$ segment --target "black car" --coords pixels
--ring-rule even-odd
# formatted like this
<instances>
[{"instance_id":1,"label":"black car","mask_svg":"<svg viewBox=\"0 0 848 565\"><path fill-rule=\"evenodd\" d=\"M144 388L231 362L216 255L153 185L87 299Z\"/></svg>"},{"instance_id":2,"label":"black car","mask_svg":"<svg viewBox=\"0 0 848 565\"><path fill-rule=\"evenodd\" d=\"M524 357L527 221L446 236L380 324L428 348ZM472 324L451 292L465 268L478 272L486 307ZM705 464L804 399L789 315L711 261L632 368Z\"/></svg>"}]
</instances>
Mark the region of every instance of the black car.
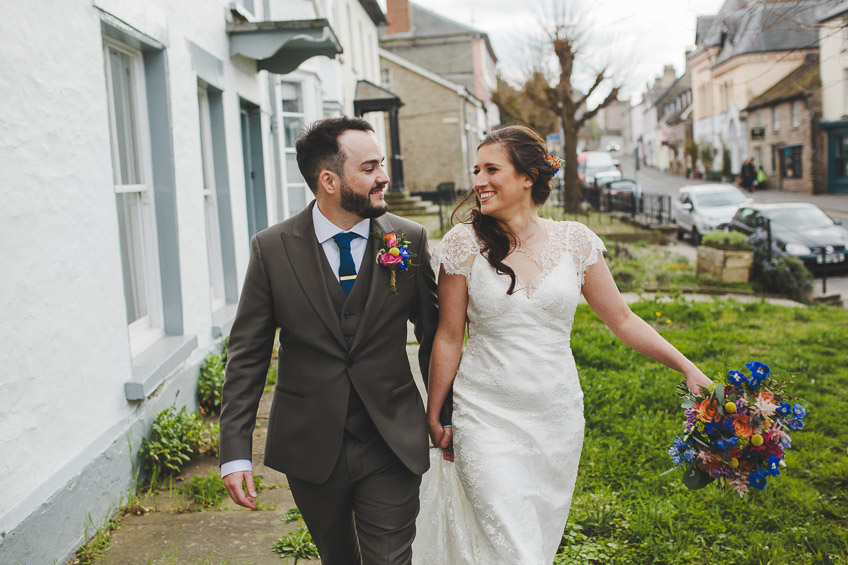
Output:
<instances>
[{"instance_id":1,"label":"black car","mask_svg":"<svg viewBox=\"0 0 848 565\"><path fill-rule=\"evenodd\" d=\"M776 203L774 204L753 204L741 206L729 224L728 228L750 235L758 229L764 229L770 223L773 242L783 251L802 260L809 269L819 271L827 268L848 269L848 231L817 207L807 203Z\"/></svg>"},{"instance_id":2,"label":"black car","mask_svg":"<svg viewBox=\"0 0 848 565\"><path fill-rule=\"evenodd\" d=\"M639 185L634 179L606 179L597 184L600 191L600 211L607 211L614 210L623 211L631 211L631 207L635 209L641 196L641 190Z\"/></svg>"}]
</instances>

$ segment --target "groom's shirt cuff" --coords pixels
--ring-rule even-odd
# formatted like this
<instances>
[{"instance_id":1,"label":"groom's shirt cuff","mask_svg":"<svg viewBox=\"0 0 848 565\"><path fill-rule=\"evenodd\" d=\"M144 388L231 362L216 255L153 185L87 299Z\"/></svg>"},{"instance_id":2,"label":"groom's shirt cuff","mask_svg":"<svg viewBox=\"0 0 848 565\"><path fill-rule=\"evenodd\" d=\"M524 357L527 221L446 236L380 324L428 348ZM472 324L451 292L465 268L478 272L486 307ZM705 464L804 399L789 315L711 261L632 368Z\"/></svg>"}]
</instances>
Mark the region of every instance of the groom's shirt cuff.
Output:
<instances>
[{"instance_id":1,"label":"groom's shirt cuff","mask_svg":"<svg viewBox=\"0 0 848 565\"><path fill-rule=\"evenodd\" d=\"M238 460L230 461L221 465L221 478L233 473L243 471L248 471L252 472L252 464L250 460L246 459L242 459Z\"/></svg>"}]
</instances>

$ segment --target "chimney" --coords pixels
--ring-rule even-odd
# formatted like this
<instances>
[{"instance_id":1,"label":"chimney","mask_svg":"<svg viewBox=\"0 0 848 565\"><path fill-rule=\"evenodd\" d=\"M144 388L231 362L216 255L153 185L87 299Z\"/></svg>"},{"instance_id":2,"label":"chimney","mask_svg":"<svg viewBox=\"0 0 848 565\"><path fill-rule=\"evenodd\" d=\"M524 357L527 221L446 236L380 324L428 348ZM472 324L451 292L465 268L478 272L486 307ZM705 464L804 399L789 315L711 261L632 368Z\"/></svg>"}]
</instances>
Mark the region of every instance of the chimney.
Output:
<instances>
[{"instance_id":1,"label":"chimney","mask_svg":"<svg viewBox=\"0 0 848 565\"><path fill-rule=\"evenodd\" d=\"M386 29L388 34L392 34L406 32L411 29L412 19L411 8L408 0L387 0L387 18L389 22Z\"/></svg>"}]
</instances>

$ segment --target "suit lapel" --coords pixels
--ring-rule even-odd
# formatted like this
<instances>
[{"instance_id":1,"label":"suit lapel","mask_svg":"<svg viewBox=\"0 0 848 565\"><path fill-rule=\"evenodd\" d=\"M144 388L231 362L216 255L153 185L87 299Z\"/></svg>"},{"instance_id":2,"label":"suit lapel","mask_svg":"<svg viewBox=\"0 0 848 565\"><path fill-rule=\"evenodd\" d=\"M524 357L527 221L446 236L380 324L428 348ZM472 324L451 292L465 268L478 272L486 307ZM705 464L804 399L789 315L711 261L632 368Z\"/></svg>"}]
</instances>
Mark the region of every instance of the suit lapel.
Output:
<instances>
[{"instance_id":1,"label":"suit lapel","mask_svg":"<svg viewBox=\"0 0 848 565\"><path fill-rule=\"evenodd\" d=\"M354 350L372 325L377 315L381 312L382 308L390 293L389 287L390 281L389 269L379 265L372 265L367 299L364 311L351 345L351 350ZM376 230L383 234L391 233L394 229L387 216L382 216L372 220L371 227L372 232ZM374 237L370 236L363 262L367 261L376 262L376 255L380 248L380 243Z\"/></svg>"},{"instance_id":2,"label":"suit lapel","mask_svg":"<svg viewBox=\"0 0 848 565\"><path fill-rule=\"evenodd\" d=\"M326 256L320 246L315 235L312 219L312 207L315 201L296 217L290 232L282 232L281 235L294 275L317 314L340 345L346 347L345 341L342 335L337 313L334 309L325 278L323 264L327 262Z\"/></svg>"}]
</instances>

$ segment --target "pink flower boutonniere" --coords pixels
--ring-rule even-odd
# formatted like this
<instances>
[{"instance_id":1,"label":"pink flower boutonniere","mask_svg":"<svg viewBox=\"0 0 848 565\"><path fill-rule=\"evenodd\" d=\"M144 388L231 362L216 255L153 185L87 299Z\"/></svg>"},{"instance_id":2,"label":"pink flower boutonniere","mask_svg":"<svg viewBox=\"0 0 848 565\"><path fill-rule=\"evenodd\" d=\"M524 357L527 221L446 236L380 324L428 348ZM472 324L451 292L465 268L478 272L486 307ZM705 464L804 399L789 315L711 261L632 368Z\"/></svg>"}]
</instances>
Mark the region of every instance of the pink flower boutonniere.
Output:
<instances>
[{"instance_id":1,"label":"pink flower boutonniere","mask_svg":"<svg viewBox=\"0 0 848 565\"><path fill-rule=\"evenodd\" d=\"M417 266L409 261L414 255L408 249L410 241L406 239L406 234L402 232L399 236L394 232L384 235L375 229L372 234L380 243L380 248L376 256L376 260L377 264L389 269L390 273L390 291L396 292L396 278L397 270L407 270L410 265Z\"/></svg>"}]
</instances>

